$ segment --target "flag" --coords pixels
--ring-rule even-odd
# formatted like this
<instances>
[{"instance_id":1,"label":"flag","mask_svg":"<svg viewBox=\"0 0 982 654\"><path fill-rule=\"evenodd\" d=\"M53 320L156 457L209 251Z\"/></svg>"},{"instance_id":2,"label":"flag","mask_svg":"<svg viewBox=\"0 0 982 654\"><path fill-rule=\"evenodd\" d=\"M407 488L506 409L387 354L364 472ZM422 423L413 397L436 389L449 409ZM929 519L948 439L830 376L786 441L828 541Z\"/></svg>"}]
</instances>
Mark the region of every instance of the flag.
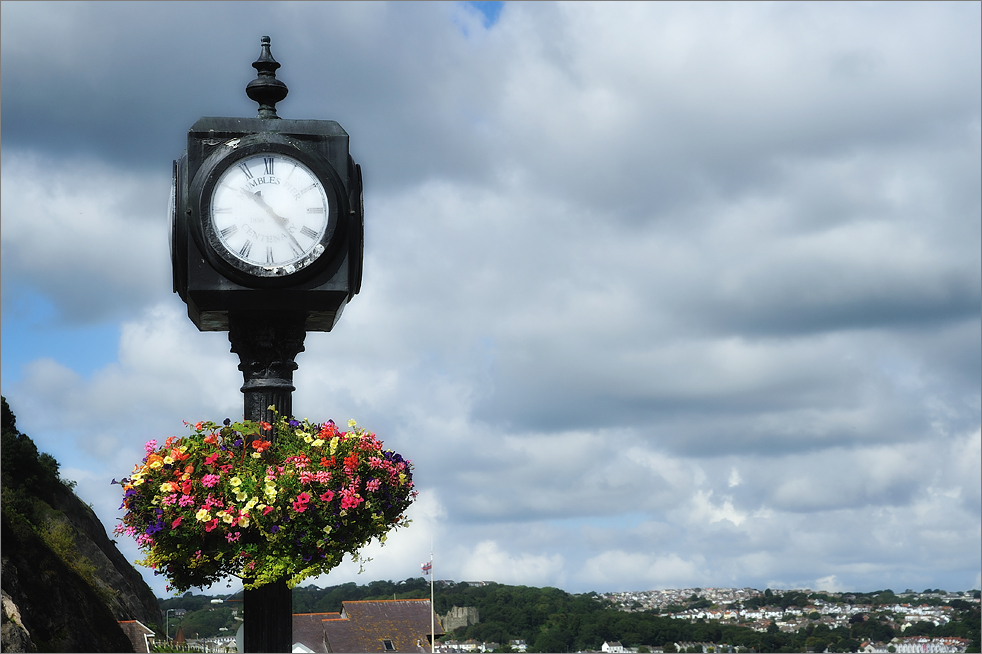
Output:
<instances>
[{"instance_id":1,"label":"flag","mask_svg":"<svg viewBox=\"0 0 982 654\"><path fill-rule=\"evenodd\" d=\"M423 573L427 575L431 573L432 567L432 562L426 562L421 565Z\"/></svg>"}]
</instances>

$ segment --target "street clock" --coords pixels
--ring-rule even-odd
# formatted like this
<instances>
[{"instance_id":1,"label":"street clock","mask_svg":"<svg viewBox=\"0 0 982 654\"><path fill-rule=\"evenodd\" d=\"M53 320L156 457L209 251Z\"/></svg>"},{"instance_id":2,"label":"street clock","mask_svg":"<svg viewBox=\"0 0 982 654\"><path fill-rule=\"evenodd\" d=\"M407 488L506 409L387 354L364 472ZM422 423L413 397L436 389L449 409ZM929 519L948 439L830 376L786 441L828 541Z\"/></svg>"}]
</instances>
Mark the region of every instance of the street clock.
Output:
<instances>
[{"instance_id":1,"label":"street clock","mask_svg":"<svg viewBox=\"0 0 982 654\"><path fill-rule=\"evenodd\" d=\"M187 149L175 163L171 199L171 243L174 289L188 305L188 315L200 331L228 331L230 313L254 312L303 314L305 331L331 331L346 305L360 289L363 263L364 214L361 171L348 152L348 135L336 121L279 119L274 104L287 95L286 86L274 76L278 63L271 57L268 38L263 37L261 58L253 64L260 76L246 87L250 97L261 104L258 118L203 117L189 129Z\"/></svg>"}]
</instances>

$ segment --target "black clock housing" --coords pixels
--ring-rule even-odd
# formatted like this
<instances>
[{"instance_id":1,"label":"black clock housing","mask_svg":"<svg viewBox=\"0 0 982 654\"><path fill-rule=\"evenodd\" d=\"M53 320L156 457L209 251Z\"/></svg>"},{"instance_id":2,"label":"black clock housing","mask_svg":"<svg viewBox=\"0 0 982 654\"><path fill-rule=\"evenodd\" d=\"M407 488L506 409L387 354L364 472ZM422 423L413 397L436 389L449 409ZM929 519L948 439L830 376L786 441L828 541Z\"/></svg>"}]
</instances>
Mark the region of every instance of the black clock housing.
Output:
<instances>
[{"instance_id":1,"label":"black clock housing","mask_svg":"<svg viewBox=\"0 0 982 654\"><path fill-rule=\"evenodd\" d=\"M200 331L228 331L228 312L303 312L307 331L331 331L349 300L360 291L363 263L364 215L361 171L348 152L348 135L336 121L251 118L206 117L197 121L188 132L188 148L174 164L171 245L175 292L187 303L189 316ZM276 152L296 158L306 165L322 184L331 205L328 227L322 240L323 253L296 270L272 274L223 256L211 225L210 204L212 190L221 173L241 158L260 152Z\"/></svg>"}]
</instances>

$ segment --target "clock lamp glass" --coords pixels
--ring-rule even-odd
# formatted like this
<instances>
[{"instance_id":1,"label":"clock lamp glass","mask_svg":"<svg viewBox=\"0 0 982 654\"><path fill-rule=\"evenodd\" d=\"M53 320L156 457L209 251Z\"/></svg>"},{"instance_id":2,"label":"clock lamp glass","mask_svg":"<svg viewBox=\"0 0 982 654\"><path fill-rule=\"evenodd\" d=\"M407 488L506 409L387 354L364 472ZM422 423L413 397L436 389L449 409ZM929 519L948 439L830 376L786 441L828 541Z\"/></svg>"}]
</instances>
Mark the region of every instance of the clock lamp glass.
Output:
<instances>
[{"instance_id":1,"label":"clock lamp glass","mask_svg":"<svg viewBox=\"0 0 982 654\"><path fill-rule=\"evenodd\" d=\"M320 180L305 164L290 156L278 153L260 153L237 160L221 174L211 195L210 218L215 235L223 248L234 258L248 265L272 271L289 273L316 259L324 250L322 240L329 224L330 210L328 196Z\"/></svg>"}]
</instances>

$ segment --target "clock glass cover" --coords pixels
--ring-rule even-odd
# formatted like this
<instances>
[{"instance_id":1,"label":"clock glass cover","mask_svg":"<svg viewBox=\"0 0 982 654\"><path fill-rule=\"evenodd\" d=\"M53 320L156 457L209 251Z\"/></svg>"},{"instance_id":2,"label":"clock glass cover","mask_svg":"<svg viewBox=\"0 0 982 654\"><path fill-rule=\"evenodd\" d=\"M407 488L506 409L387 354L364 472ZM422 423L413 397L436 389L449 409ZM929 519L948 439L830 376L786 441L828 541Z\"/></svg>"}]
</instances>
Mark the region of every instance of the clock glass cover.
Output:
<instances>
[{"instance_id":1,"label":"clock glass cover","mask_svg":"<svg viewBox=\"0 0 982 654\"><path fill-rule=\"evenodd\" d=\"M227 253L248 266L273 274L288 274L315 260L325 250L322 241L328 226L331 209L326 191L316 175L303 163L288 155L266 152L245 157L231 164L219 177L212 193L210 208L210 218L215 235Z\"/></svg>"}]
</instances>

